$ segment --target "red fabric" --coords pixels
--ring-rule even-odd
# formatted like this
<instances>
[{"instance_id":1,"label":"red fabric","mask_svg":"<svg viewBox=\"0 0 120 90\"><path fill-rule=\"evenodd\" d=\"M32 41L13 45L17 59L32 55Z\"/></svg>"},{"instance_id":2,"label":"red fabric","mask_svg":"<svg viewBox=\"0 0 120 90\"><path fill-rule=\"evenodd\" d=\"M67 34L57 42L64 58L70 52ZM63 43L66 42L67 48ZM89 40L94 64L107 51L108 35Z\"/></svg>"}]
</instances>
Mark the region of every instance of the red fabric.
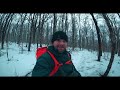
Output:
<instances>
[{"instance_id":1,"label":"red fabric","mask_svg":"<svg viewBox=\"0 0 120 90\"><path fill-rule=\"evenodd\" d=\"M72 64L72 62L73 61L69 60L64 64Z\"/></svg>"},{"instance_id":2,"label":"red fabric","mask_svg":"<svg viewBox=\"0 0 120 90\"><path fill-rule=\"evenodd\" d=\"M58 70L60 66L64 65L62 64L60 64L56 59L52 53L48 51L48 52L52 58L55 64L55 66L51 73L50 72L49 76L53 76Z\"/></svg>"},{"instance_id":3,"label":"red fabric","mask_svg":"<svg viewBox=\"0 0 120 90\"><path fill-rule=\"evenodd\" d=\"M38 48L36 52L36 59L37 59L42 55L47 52L47 47L40 47L42 48Z\"/></svg>"}]
</instances>

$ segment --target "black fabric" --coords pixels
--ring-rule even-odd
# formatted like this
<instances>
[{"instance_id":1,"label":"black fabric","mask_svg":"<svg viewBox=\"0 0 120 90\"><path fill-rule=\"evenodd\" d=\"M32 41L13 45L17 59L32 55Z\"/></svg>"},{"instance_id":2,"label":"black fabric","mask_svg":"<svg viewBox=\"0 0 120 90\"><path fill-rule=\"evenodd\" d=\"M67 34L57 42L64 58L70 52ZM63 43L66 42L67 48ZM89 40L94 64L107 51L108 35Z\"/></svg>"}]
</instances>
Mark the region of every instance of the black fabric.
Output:
<instances>
[{"instance_id":1,"label":"black fabric","mask_svg":"<svg viewBox=\"0 0 120 90\"><path fill-rule=\"evenodd\" d=\"M66 40L64 41L68 42L68 37L65 32L61 31L58 31L53 34L51 42L53 43L55 41L61 39Z\"/></svg>"}]
</instances>

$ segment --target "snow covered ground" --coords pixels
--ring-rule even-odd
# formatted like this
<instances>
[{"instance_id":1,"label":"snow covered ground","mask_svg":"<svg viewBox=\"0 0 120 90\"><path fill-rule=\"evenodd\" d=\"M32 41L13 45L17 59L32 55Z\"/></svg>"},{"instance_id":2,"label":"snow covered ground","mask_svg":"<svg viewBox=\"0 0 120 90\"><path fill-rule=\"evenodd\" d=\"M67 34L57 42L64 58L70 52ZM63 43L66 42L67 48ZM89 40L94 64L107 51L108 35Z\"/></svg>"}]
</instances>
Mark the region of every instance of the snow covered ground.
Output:
<instances>
[{"instance_id":1,"label":"snow covered ground","mask_svg":"<svg viewBox=\"0 0 120 90\"><path fill-rule=\"evenodd\" d=\"M23 55L21 52L21 47L18 47L18 45L14 43L10 43L12 44L9 44L8 54L8 58L7 59L6 47L6 45L4 50L1 50L1 54L2 54L0 58L0 76L11 76L15 77L24 76L28 73L33 69L36 62L35 54L36 48L36 44L31 46L31 50L29 53L26 48L24 43L23 47ZM71 53L72 55L72 60L76 68L81 74L82 76L87 77L94 77L92 76L98 77L105 72L106 69L109 62L110 57L110 53L103 53L103 56L101 58L101 62L96 61L97 59L97 52L91 52L87 50L84 50L80 51L77 47L76 50ZM120 76L120 56L119 58L116 54L115 56L115 59L113 63L112 68L110 71L109 76Z\"/></svg>"},{"instance_id":2,"label":"snow covered ground","mask_svg":"<svg viewBox=\"0 0 120 90\"><path fill-rule=\"evenodd\" d=\"M72 59L73 57L73 62L76 68L81 74L81 75L87 77L85 76L90 77L94 77L92 76L98 77L104 73L107 68L110 58L110 53L103 53L103 57L102 55L101 60L99 63L97 60L97 52L91 52L87 50L82 50L84 51L76 51L72 52L72 57L73 55ZM120 56L119 58L116 54L115 57L115 58L111 69L108 76L114 76L112 77L119 76L120 76Z\"/></svg>"}]
</instances>

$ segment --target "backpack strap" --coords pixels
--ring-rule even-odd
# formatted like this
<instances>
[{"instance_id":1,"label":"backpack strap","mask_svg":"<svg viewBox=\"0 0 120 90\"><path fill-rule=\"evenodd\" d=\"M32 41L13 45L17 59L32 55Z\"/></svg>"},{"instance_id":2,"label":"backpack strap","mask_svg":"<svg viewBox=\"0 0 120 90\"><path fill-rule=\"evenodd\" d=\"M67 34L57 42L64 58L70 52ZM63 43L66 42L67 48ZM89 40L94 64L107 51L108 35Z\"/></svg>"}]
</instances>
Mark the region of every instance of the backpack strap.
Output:
<instances>
[{"instance_id":1,"label":"backpack strap","mask_svg":"<svg viewBox=\"0 0 120 90\"><path fill-rule=\"evenodd\" d=\"M54 68L49 75L50 76L52 76L58 71L59 67L63 65L62 63L60 64L56 59L53 54L49 51L46 51L49 53L53 60L55 64Z\"/></svg>"},{"instance_id":2,"label":"backpack strap","mask_svg":"<svg viewBox=\"0 0 120 90\"><path fill-rule=\"evenodd\" d=\"M49 75L49 76L53 76L58 70L60 67L60 66L64 65L63 64L58 62L58 61L50 51L47 51L52 58L55 64L54 68ZM72 61L70 60L68 60L65 64L72 64ZM68 54L70 55L69 52ZM69 57L70 57L70 56L69 55Z\"/></svg>"},{"instance_id":3,"label":"backpack strap","mask_svg":"<svg viewBox=\"0 0 120 90\"><path fill-rule=\"evenodd\" d=\"M73 61L69 60L64 64L72 64L72 62Z\"/></svg>"}]
</instances>

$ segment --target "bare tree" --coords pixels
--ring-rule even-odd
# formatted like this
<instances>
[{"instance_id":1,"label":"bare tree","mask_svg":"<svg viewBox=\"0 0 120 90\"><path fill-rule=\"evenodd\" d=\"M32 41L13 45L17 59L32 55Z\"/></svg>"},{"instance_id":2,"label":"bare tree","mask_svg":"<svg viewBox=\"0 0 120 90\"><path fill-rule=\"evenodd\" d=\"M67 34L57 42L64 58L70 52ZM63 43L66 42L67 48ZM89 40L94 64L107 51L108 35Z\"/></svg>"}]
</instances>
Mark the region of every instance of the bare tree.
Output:
<instances>
[{"instance_id":1,"label":"bare tree","mask_svg":"<svg viewBox=\"0 0 120 90\"><path fill-rule=\"evenodd\" d=\"M42 43L44 32L44 26L43 28L45 21L44 23L45 18L45 15L43 14L41 19L40 32L40 37L39 35L40 39L40 47L42 47Z\"/></svg>"},{"instance_id":2,"label":"bare tree","mask_svg":"<svg viewBox=\"0 0 120 90\"><path fill-rule=\"evenodd\" d=\"M84 46L82 47L87 49L88 47L88 21L87 23L88 16L86 16L83 23L84 25L83 30L82 34L83 32L83 36L84 42L83 40L84 45L83 43Z\"/></svg>"},{"instance_id":3,"label":"bare tree","mask_svg":"<svg viewBox=\"0 0 120 90\"><path fill-rule=\"evenodd\" d=\"M39 37L40 33L41 21L41 14L39 14L39 19L37 29L37 49L38 47L39 42L38 42L40 39L40 35Z\"/></svg>"},{"instance_id":4,"label":"bare tree","mask_svg":"<svg viewBox=\"0 0 120 90\"><path fill-rule=\"evenodd\" d=\"M1 14L0 17L0 43L2 40L2 32L3 22L6 15L7 14Z\"/></svg>"},{"instance_id":5,"label":"bare tree","mask_svg":"<svg viewBox=\"0 0 120 90\"><path fill-rule=\"evenodd\" d=\"M33 26L32 26L34 22L35 14L30 14L29 18L30 26L31 24L30 28L29 41L28 47L28 51L30 51L31 44L32 40L32 38Z\"/></svg>"},{"instance_id":6,"label":"bare tree","mask_svg":"<svg viewBox=\"0 0 120 90\"><path fill-rule=\"evenodd\" d=\"M9 33L11 29L11 25L13 18L14 14L10 14L10 17L7 19L6 19L4 28L2 29L5 30L5 34L3 35L5 35L4 40L6 36L6 47L7 45L6 49L8 61L10 60L8 56L8 42L10 38L10 33ZM3 37L2 36L2 38L3 38ZM4 43L3 42L3 44L4 44Z\"/></svg>"},{"instance_id":7,"label":"bare tree","mask_svg":"<svg viewBox=\"0 0 120 90\"><path fill-rule=\"evenodd\" d=\"M119 26L117 35L118 37L117 36L118 42L117 41L118 44L118 56L120 56L120 28ZM118 12L117 14L119 17L120 19L120 16Z\"/></svg>"},{"instance_id":8,"label":"bare tree","mask_svg":"<svg viewBox=\"0 0 120 90\"><path fill-rule=\"evenodd\" d=\"M32 38L33 36L32 43L36 44L35 43L35 37L37 29L37 24L38 18L38 14L35 14L35 17L33 23L33 31L32 36L33 34Z\"/></svg>"},{"instance_id":9,"label":"bare tree","mask_svg":"<svg viewBox=\"0 0 120 90\"><path fill-rule=\"evenodd\" d=\"M108 75L110 70L112 66L112 64L114 60L115 50L116 42L115 31L113 27L112 27L110 23L109 18L107 15L108 14L102 14L103 17L108 27L110 34L109 36L111 41L111 56L110 61L106 70L103 76L107 76Z\"/></svg>"},{"instance_id":10,"label":"bare tree","mask_svg":"<svg viewBox=\"0 0 120 90\"><path fill-rule=\"evenodd\" d=\"M26 47L28 47L28 45L27 45L29 41L29 35L30 27L30 23L27 23L27 28L26 41ZM29 17L29 16L28 15L28 17Z\"/></svg>"},{"instance_id":11,"label":"bare tree","mask_svg":"<svg viewBox=\"0 0 120 90\"><path fill-rule=\"evenodd\" d=\"M62 26L62 31L66 31L64 29L65 26L64 25L65 16L66 15L62 14L62 24L61 28Z\"/></svg>"},{"instance_id":12,"label":"bare tree","mask_svg":"<svg viewBox=\"0 0 120 90\"><path fill-rule=\"evenodd\" d=\"M49 44L49 37L48 39L49 35L49 23L47 23L46 34L46 41L47 47Z\"/></svg>"},{"instance_id":13,"label":"bare tree","mask_svg":"<svg viewBox=\"0 0 120 90\"><path fill-rule=\"evenodd\" d=\"M3 27L1 27L2 33L1 37L2 36L1 48L4 49L4 42L6 34L7 31L10 24L12 20L12 18L14 14L7 14L6 17L5 17L3 22L1 26Z\"/></svg>"},{"instance_id":14,"label":"bare tree","mask_svg":"<svg viewBox=\"0 0 120 90\"><path fill-rule=\"evenodd\" d=\"M54 16L53 21L53 32L54 34L57 30L56 31L57 21L57 14L54 13L53 16Z\"/></svg>"},{"instance_id":15,"label":"bare tree","mask_svg":"<svg viewBox=\"0 0 120 90\"><path fill-rule=\"evenodd\" d=\"M20 28L18 37L18 41L17 44L21 44L20 43L22 40L23 31L23 27L27 14L20 14L20 21L21 19L20 23L21 21Z\"/></svg>"},{"instance_id":16,"label":"bare tree","mask_svg":"<svg viewBox=\"0 0 120 90\"><path fill-rule=\"evenodd\" d=\"M65 32L68 33L68 24L69 26L68 21L68 14L66 12L65 17Z\"/></svg>"},{"instance_id":17,"label":"bare tree","mask_svg":"<svg viewBox=\"0 0 120 90\"><path fill-rule=\"evenodd\" d=\"M79 37L78 44L81 51L82 45L82 40L81 27L81 22L80 24L81 20L80 13L78 17L79 19L79 26L78 24L79 28Z\"/></svg>"},{"instance_id":18,"label":"bare tree","mask_svg":"<svg viewBox=\"0 0 120 90\"><path fill-rule=\"evenodd\" d=\"M18 20L16 24L13 24L13 26L11 34L11 41L13 42L17 42L17 33L19 24L18 26L18 24L20 20Z\"/></svg>"},{"instance_id":19,"label":"bare tree","mask_svg":"<svg viewBox=\"0 0 120 90\"><path fill-rule=\"evenodd\" d=\"M94 29L93 24L95 23L92 23L91 35L92 41L92 47L91 45L92 48L91 49L95 51L95 47L94 49L95 45L95 42L94 37L95 37L93 29Z\"/></svg>"},{"instance_id":20,"label":"bare tree","mask_svg":"<svg viewBox=\"0 0 120 90\"><path fill-rule=\"evenodd\" d=\"M98 26L97 20L95 18L92 12L91 14L92 18L95 24L97 33L98 41L98 46L99 44L98 48L99 46L98 53L98 60L99 62L102 55L102 50L101 43L100 30Z\"/></svg>"},{"instance_id":21,"label":"bare tree","mask_svg":"<svg viewBox=\"0 0 120 90\"><path fill-rule=\"evenodd\" d=\"M39 18L38 16L39 19L37 29L37 33L38 31L37 36L37 49L38 47L38 42L40 45L40 47L42 47L42 43L45 43L44 40L45 26L44 28L46 21L47 23L47 19L48 21L51 17L51 15L47 14L43 14L39 13Z\"/></svg>"},{"instance_id":22,"label":"bare tree","mask_svg":"<svg viewBox=\"0 0 120 90\"><path fill-rule=\"evenodd\" d=\"M120 38L119 41L118 46L119 44L118 52L118 56L120 56Z\"/></svg>"},{"instance_id":23,"label":"bare tree","mask_svg":"<svg viewBox=\"0 0 120 90\"><path fill-rule=\"evenodd\" d=\"M75 46L75 14L71 14L72 22L72 50L74 50Z\"/></svg>"},{"instance_id":24,"label":"bare tree","mask_svg":"<svg viewBox=\"0 0 120 90\"><path fill-rule=\"evenodd\" d=\"M118 49L119 45L118 47L119 41L119 27L117 25L116 18L115 14L111 14L110 17L111 15L111 19L109 19L109 20L111 24L115 30L116 43L115 55L116 54L118 53ZM119 16L119 15L118 14L118 16Z\"/></svg>"}]
</instances>

